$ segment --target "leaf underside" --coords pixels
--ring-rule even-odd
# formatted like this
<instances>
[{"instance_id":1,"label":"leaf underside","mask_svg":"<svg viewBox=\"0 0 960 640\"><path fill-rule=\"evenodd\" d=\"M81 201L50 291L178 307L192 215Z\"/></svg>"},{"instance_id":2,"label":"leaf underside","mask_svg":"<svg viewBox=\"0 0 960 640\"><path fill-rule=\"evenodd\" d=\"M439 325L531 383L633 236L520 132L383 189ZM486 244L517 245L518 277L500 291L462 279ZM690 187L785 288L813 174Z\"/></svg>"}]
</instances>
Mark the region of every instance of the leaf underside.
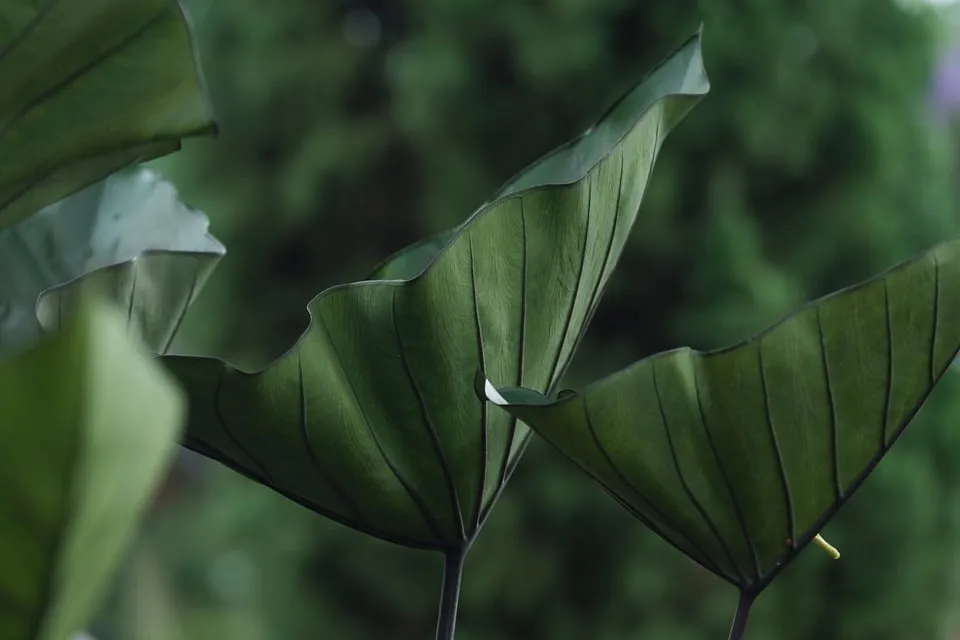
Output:
<instances>
[{"instance_id":1,"label":"leaf underside","mask_svg":"<svg viewBox=\"0 0 960 640\"><path fill-rule=\"evenodd\" d=\"M178 149L183 136L215 132L215 125L195 60L187 21L179 3L171 0L5 0L0 6L0 175L0 228L13 224L41 208L103 178L123 166L161 156Z\"/></svg>"},{"instance_id":2,"label":"leaf underside","mask_svg":"<svg viewBox=\"0 0 960 640\"><path fill-rule=\"evenodd\" d=\"M163 359L189 392L192 410L186 446L216 459L317 512L372 535L408 546L441 549L463 547L477 532L528 442L529 430L505 413L488 411L473 393L473 376L478 366L521 385L548 391L558 382L623 248L663 137L708 89L697 36L616 105L591 131L536 163L447 238L413 246L416 253L426 245L427 259L402 252L377 270L376 277L409 279L353 283L328 290L307 305L312 322L297 344L278 361L251 375L212 359L171 357Z\"/></svg>"},{"instance_id":3,"label":"leaf underside","mask_svg":"<svg viewBox=\"0 0 960 640\"><path fill-rule=\"evenodd\" d=\"M81 294L93 289L125 310L129 326L156 352L165 352L186 310L225 251L222 245L209 235L207 217L179 202L175 189L153 172L139 167L123 171L47 207L17 225L0 230L0 273L8 274L0 281L0 353L16 350L40 338L43 329L56 330L64 319L71 317Z\"/></svg>"},{"instance_id":4,"label":"leaf underside","mask_svg":"<svg viewBox=\"0 0 960 640\"><path fill-rule=\"evenodd\" d=\"M0 608L0 637L12 640L61 640L72 636L89 622L176 447L178 431L184 413L183 398L146 351L136 347L127 337L122 321L111 309L87 308L57 336L0 364Z\"/></svg>"},{"instance_id":5,"label":"leaf underside","mask_svg":"<svg viewBox=\"0 0 960 640\"><path fill-rule=\"evenodd\" d=\"M525 422L600 483L627 510L701 565L747 592L758 593L788 564L848 499L901 434L958 353L960 337L960 240L946 243L871 280L813 302L748 341L726 349L705 353L685 348L646 358L580 392L552 400L532 389L498 388L508 412Z\"/></svg>"}]
</instances>

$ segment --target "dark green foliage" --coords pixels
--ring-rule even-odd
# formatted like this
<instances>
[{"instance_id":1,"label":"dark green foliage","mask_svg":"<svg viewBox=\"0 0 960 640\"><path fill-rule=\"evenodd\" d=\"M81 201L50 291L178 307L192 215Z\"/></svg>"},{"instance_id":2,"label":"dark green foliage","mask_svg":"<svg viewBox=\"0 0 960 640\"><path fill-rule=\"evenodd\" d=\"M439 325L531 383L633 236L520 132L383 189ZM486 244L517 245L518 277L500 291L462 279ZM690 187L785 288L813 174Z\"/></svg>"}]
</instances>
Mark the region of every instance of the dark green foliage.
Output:
<instances>
[{"instance_id":1,"label":"dark green foliage","mask_svg":"<svg viewBox=\"0 0 960 640\"><path fill-rule=\"evenodd\" d=\"M388 253L418 238L461 221L513 172L575 130L704 19L707 65L715 89L666 144L631 241L572 371L571 387L650 353L683 344L706 348L741 339L801 302L870 275L957 230L949 150L928 127L925 95L934 48L927 15L903 13L891 0L796 3L780 0L631 3L620 0L564 0L493 4L476 0L415 0L359 4L292 1L266 8L253 0L219 3L193 1L202 54L222 126L217 143L195 142L169 165L188 202L210 212L214 230L231 250L188 323L188 342L209 344L223 314L244 318L218 347L234 358L257 364L280 353L307 325L303 304L328 284L363 275ZM469 558L458 638L465 640L512 638L642 638L679 640L723 637L735 594L643 529L552 451L532 445ZM755 606L749 640L840 637L846 640L928 638L941 630L958 524L947 504L959 481L946 452L959 450L950 391L943 391L826 534L845 554L838 564L814 552L804 553ZM264 566L262 591L228 603L258 620L263 633L246 624L251 639L332 637L420 639L432 632L438 561L356 536L236 481L218 498L213 490L189 516L195 523L164 539L173 558L193 557L193 573L179 573L189 620L218 601L203 574L216 564L202 559L227 544ZM365 37L363 8L381 17L380 41L374 46L352 45Z\"/></svg>"},{"instance_id":2,"label":"dark green foliage","mask_svg":"<svg viewBox=\"0 0 960 640\"><path fill-rule=\"evenodd\" d=\"M0 508L0 562L5 569L0 574L0 627L3 637L13 640L57 640L71 638L89 623L136 533L137 525L175 452L185 409L183 397L172 381L142 347L128 340L125 317L103 304L88 300L55 337L32 344L0 362L0 475L5 497Z\"/></svg>"},{"instance_id":3,"label":"dark green foliage","mask_svg":"<svg viewBox=\"0 0 960 640\"><path fill-rule=\"evenodd\" d=\"M33 0L6 0L0 8L0 82L5 87L0 109L0 225L4 228L32 215L35 211L103 178L124 166L173 153L184 136L215 133L216 127L193 53L188 23L179 2L152 0L132 3L115 0L39 3Z\"/></svg>"},{"instance_id":4,"label":"dark green foliage","mask_svg":"<svg viewBox=\"0 0 960 640\"><path fill-rule=\"evenodd\" d=\"M869 280L814 301L740 343L712 351L678 348L643 359L578 391L569 390L556 396L524 387L496 387L484 373L477 376L476 393L517 417L599 483L631 514L703 567L737 587L746 598L737 619L746 618L746 609L836 514L902 434L960 351L960 328L951 318L960 294L952 285L960 264L960 241L953 239ZM841 555L819 540L836 560Z\"/></svg>"},{"instance_id":5,"label":"dark green foliage","mask_svg":"<svg viewBox=\"0 0 960 640\"><path fill-rule=\"evenodd\" d=\"M483 526L531 437L526 426L478 401L471 381L478 368L550 393L559 385L632 228L659 148L669 133L709 90L697 34L619 101L588 130L516 175L489 204L476 212L434 253L436 258L412 271L408 278L347 283L323 291L308 304L310 327L283 356L258 372L242 373L222 359L173 357L163 359L186 388L192 410L185 445L226 465L318 513L385 540L463 556ZM421 262L422 242L391 258L383 270L387 276Z\"/></svg>"}]
</instances>

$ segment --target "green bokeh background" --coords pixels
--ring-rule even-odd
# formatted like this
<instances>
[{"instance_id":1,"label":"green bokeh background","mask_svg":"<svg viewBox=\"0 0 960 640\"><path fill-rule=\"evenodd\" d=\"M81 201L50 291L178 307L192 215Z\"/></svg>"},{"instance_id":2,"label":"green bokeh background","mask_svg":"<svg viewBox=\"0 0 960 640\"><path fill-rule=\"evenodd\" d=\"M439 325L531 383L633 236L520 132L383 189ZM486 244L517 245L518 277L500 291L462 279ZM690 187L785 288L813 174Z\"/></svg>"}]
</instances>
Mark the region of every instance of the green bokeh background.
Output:
<instances>
[{"instance_id":1,"label":"green bokeh background","mask_svg":"<svg viewBox=\"0 0 960 640\"><path fill-rule=\"evenodd\" d=\"M929 99L931 71L950 34L940 13L887 0L704 0L540 0L520 3L471 0L230 0L188 0L221 129L219 140L187 142L183 151L156 164L191 204L207 212L230 252L187 320L179 350L220 355L247 366L262 365L285 350L306 326L305 302L328 285L363 276L379 260L407 243L462 221L517 169L586 127L616 96L704 21L706 62L714 90L668 138L627 251L568 377L574 387L658 351L686 344L707 349L744 338L808 299L855 282L960 231L954 132ZM95 631L100 640L424 639L432 637L441 558L373 540L322 519L211 463L188 455L174 473ZM559 455L535 440L467 561L458 639L724 639L737 594L644 529ZM839 563L811 548L756 603L747 639L923 640L958 637L960 522L960 383L950 374L904 439L823 534L844 553Z\"/></svg>"}]
</instances>

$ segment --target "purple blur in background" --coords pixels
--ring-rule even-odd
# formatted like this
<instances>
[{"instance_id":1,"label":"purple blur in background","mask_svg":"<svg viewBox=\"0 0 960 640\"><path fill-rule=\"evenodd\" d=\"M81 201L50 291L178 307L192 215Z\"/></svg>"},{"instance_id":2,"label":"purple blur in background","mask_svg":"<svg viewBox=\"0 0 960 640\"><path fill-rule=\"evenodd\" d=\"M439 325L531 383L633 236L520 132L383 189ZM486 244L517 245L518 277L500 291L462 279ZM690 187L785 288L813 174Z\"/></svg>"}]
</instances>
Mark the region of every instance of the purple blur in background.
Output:
<instances>
[{"instance_id":1,"label":"purple blur in background","mask_svg":"<svg viewBox=\"0 0 960 640\"><path fill-rule=\"evenodd\" d=\"M944 115L954 115L960 108L960 47L952 47L940 59L934 71L932 86L932 102L936 111Z\"/></svg>"}]
</instances>

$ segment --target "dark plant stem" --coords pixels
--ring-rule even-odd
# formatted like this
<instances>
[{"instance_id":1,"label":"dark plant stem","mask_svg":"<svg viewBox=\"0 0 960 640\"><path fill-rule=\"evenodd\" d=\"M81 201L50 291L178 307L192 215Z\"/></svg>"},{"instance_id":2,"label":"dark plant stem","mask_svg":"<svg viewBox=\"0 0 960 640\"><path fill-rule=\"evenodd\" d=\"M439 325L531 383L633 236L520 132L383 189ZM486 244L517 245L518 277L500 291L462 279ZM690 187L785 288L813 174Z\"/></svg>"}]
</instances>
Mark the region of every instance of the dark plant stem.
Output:
<instances>
[{"instance_id":1,"label":"dark plant stem","mask_svg":"<svg viewBox=\"0 0 960 640\"><path fill-rule=\"evenodd\" d=\"M755 596L746 592L741 592L740 597L732 624L728 640L741 640L746 629L747 619L752 605L754 601Z\"/></svg>"},{"instance_id":2,"label":"dark plant stem","mask_svg":"<svg viewBox=\"0 0 960 640\"><path fill-rule=\"evenodd\" d=\"M466 554L466 547L446 551L444 558L443 578L437 625L436 640L453 640L454 638L458 607L464 563Z\"/></svg>"}]
</instances>

